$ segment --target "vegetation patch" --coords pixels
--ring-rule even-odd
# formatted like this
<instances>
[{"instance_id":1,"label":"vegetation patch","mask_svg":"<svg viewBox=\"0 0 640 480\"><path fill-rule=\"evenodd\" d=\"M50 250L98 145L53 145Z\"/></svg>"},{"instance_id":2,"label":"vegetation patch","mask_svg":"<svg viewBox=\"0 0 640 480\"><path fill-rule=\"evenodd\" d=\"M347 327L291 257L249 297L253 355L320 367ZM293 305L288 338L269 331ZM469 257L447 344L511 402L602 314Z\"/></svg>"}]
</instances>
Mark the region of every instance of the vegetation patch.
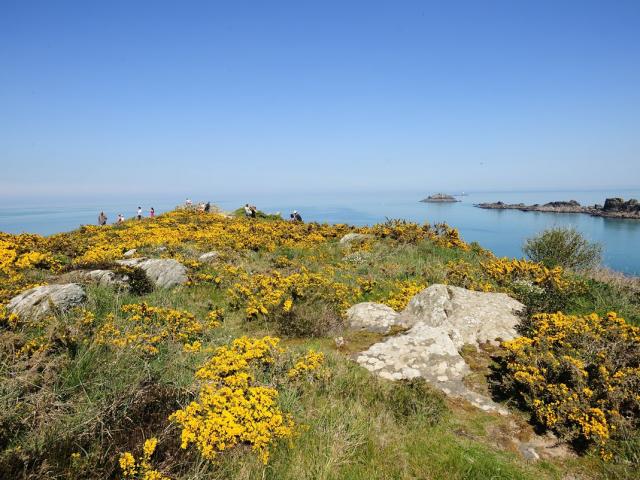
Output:
<instances>
[{"instance_id":1,"label":"vegetation patch","mask_svg":"<svg viewBox=\"0 0 640 480\"><path fill-rule=\"evenodd\" d=\"M614 313L601 317L596 314L576 316L559 313L534 315L525 325L524 336L503 344L508 354L501 358L499 376L499 388L522 401L525 406L532 411L534 420L542 426L552 429L564 438L582 447L597 446L605 459L610 459L612 454L608 447L611 440L627 440L636 435L640 420L640 329L628 324Z\"/></svg>"}]
</instances>

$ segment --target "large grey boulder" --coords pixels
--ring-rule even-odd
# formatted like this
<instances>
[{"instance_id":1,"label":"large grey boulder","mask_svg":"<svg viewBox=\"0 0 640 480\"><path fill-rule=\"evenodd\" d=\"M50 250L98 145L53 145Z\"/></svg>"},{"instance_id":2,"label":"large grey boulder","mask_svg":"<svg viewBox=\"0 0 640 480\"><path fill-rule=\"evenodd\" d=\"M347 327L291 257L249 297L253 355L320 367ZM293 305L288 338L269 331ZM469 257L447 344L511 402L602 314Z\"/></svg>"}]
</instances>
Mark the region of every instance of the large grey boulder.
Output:
<instances>
[{"instance_id":1,"label":"large grey boulder","mask_svg":"<svg viewBox=\"0 0 640 480\"><path fill-rule=\"evenodd\" d=\"M346 316L348 327L355 330L365 330L370 332L386 334L397 324L398 313L394 310L386 305L370 302L364 302L354 305L346 311Z\"/></svg>"},{"instance_id":2,"label":"large grey boulder","mask_svg":"<svg viewBox=\"0 0 640 480\"><path fill-rule=\"evenodd\" d=\"M524 305L502 293L477 292L445 285L432 285L415 295L399 315L387 306L368 302L355 305L346 313L350 328L361 328L386 334L394 325L410 328L404 333L393 336L373 345L366 351L358 355L357 362L370 371L384 378L392 380L408 379L420 376L450 396L464 398L481 409L506 413L505 409L486 397L470 390L464 384L463 380L470 370L458 350L465 344L478 345L487 342L496 343L501 340L509 340L518 336L516 329L520 319L517 314L524 309Z\"/></svg>"},{"instance_id":3,"label":"large grey boulder","mask_svg":"<svg viewBox=\"0 0 640 480\"><path fill-rule=\"evenodd\" d=\"M178 285L185 284L188 280L186 267L179 262L173 259L150 259L134 258L136 259L119 260L117 263L124 266L136 267L142 269L145 273L148 279L158 288L170 288Z\"/></svg>"},{"instance_id":4,"label":"large grey boulder","mask_svg":"<svg viewBox=\"0 0 640 480\"><path fill-rule=\"evenodd\" d=\"M66 284L60 284L46 285L32 288L11 299L7 306L8 312L15 313L24 318L37 318L52 312L54 309L60 311L66 311L83 303L86 299L86 295L84 289L79 285L75 283L70 283Z\"/></svg>"},{"instance_id":5,"label":"large grey boulder","mask_svg":"<svg viewBox=\"0 0 640 480\"><path fill-rule=\"evenodd\" d=\"M429 287L415 295L402 313L400 320L409 325L421 322L429 326L445 328L458 348L466 344L477 345L488 342L497 344L499 340L509 340L518 336L516 328L520 320L518 314L526 308L523 304L503 293L483 292L473 291L458 287L437 284Z\"/></svg>"},{"instance_id":6,"label":"large grey boulder","mask_svg":"<svg viewBox=\"0 0 640 480\"><path fill-rule=\"evenodd\" d=\"M373 238L373 235L368 234L354 233L348 233L341 238L339 242L340 245L346 245L350 243L357 242L361 242Z\"/></svg>"}]
</instances>

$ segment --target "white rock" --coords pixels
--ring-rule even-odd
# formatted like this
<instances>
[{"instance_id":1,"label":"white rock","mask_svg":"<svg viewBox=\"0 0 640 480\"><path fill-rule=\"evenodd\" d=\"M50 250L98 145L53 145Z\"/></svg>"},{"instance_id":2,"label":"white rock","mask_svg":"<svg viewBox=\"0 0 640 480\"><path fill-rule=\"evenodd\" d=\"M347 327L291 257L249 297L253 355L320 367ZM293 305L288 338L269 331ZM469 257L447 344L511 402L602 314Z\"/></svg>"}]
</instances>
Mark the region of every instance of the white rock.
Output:
<instances>
[{"instance_id":1,"label":"white rock","mask_svg":"<svg viewBox=\"0 0 640 480\"><path fill-rule=\"evenodd\" d=\"M137 267L143 270L150 281L158 288L169 288L186 283L188 280L186 267L179 262L173 259L130 259L126 260L120 260L116 263L125 266Z\"/></svg>"},{"instance_id":2,"label":"white rock","mask_svg":"<svg viewBox=\"0 0 640 480\"><path fill-rule=\"evenodd\" d=\"M87 271L80 270L76 271L68 272L67 276L74 281L95 283L101 286L115 286L119 287L126 286L128 278L126 276L118 275L109 270L95 270Z\"/></svg>"},{"instance_id":3,"label":"white rock","mask_svg":"<svg viewBox=\"0 0 640 480\"><path fill-rule=\"evenodd\" d=\"M354 329L365 330L371 332L385 334L389 332L392 326L396 325L396 321L398 317L398 313L386 305L370 302L365 302L354 305L347 310L347 321L349 328Z\"/></svg>"},{"instance_id":4,"label":"white rock","mask_svg":"<svg viewBox=\"0 0 640 480\"><path fill-rule=\"evenodd\" d=\"M135 249L131 249L129 250L122 255L126 258L130 258L134 256L137 250Z\"/></svg>"},{"instance_id":5,"label":"white rock","mask_svg":"<svg viewBox=\"0 0 640 480\"><path fill-rule=\"evenodd\" d=\"M518 314L525 308L523 304L503 293L481 292L467 290L459 287L440 285L432 285L413 297L401 315L401 320L409 324L417 322L422 322L433 327L441 327L447 330L458 348L466 344L477 345L481 343L512 339L518 336L516 328L520 321Z\"/></svg>"},{"instance_id":6,"label":"white rock","mask_svg":"<svg viewBox=\"0 0 640 480\"><path fill-rule=\"evenodd\" d=\"M51 312L55 309L60 311L64 311L81 304L86 300L86 295L84 289L80 285L73 283L67 284L58 284L35 287L26 291L11 299L7 306L8 312L15 313L24 318L37 318Z\"/></svg>"}]
</instances>

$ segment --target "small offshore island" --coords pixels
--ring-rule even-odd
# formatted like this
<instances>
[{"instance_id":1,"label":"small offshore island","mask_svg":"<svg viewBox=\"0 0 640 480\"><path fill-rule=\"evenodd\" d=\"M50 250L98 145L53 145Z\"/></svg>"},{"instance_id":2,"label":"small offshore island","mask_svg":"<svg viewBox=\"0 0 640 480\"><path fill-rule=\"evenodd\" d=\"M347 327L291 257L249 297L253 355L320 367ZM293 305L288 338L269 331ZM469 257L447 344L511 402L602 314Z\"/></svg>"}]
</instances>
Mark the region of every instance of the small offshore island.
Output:
<instances>
[{"instance_id":1,"label":"small offshore island","mask_svg":"<svg viewBox=\"0 0 640 480\"><path fill-rule=\"evenodd\" d=\"M514 204L507 204L500 201L493 203L484 203L473 205L478 208L503 210L510 209L524 211L531 211L553 213L584 213L594 216L614 218L636 219L640 219L640 203L635 199L630 199L626 202L621 198L607 198L603 206L597 204L592 206L583 206L575 200L550 202L542 205L538 204L526 205L522 203Z\"/></svg>"},{"instance_id":2,"label":"small offshore island","mask_svg":"<svg viewBox=\"0 0 640 480\"><path fill-rule=\"evenodd\" d=\"M457 202L461 201L452 196L441 193L436 193L438 194L431 195L423 199L419 202L430 203L446 203Z\"/></svg>"}]
</instances>

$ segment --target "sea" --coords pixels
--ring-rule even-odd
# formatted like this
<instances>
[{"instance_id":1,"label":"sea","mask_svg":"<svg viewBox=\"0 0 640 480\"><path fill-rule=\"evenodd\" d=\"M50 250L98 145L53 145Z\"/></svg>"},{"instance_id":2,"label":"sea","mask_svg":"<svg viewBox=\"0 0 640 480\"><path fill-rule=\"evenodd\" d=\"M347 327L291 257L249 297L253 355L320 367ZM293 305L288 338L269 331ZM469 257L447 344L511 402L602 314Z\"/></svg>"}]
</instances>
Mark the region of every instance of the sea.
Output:
<instances>
[{"instance_id":1,"label":"sea","mask_svg":"<svg viewBox=\"0 0 640 480\"><path fill-rule=\"evenodd\" d=\"M557 226L573 226L591 241L600 243L603 247L603 264L609 268L629 275L640 276L640 220L593 217L585 214L560 214L511 210L484 210L473 206L478 203L501 201L508 203L542 204L550 201L575 200L584 205L602 204L607 197L640 198L640 189L624 190L488 192L443 192L453 194L466 194L456 197L461 201L454 203L420 203L421 199L436 192L415 191L350 193L204 194L191 197L194 203L209 201L227 212L249 203L268 213L281 213L286 219L294 209L301 213L304 221L351 224L359 226L370 225L392 219L402 219L422 223L434 223L445 222L458 229L466 242L476 241L499 256L522 257L523 241L547 228ZM127 218L133 217L139 205L147 217L150 207L154 207L157 214L170 210L185 202L185 196L157 195L138 198L122 197L68 198L0 198L0 231L12 233L30 232L45 235L72 230L86 224L96 224L99 211L105 211L109 223L115 222L120 212Z\"/></svg>"}]
</instances>

